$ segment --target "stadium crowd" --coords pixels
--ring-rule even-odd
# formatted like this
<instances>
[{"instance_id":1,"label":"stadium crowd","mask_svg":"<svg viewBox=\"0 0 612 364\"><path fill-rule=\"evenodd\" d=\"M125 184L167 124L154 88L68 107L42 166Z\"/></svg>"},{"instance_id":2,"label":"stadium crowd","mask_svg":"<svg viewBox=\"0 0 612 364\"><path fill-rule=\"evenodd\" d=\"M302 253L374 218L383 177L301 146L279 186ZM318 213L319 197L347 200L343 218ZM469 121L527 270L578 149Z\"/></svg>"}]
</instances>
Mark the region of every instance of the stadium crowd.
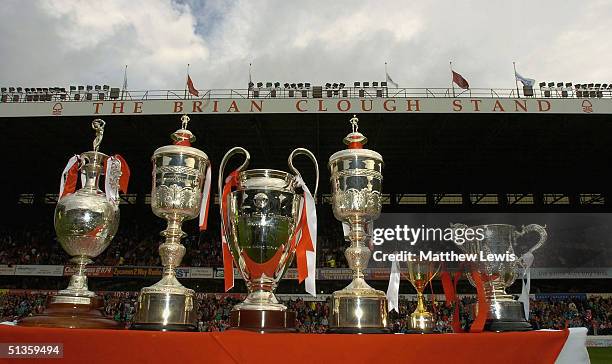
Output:
<instances>
[{"instance_id":1,"label":"stadium crowd","mask_svg":"<svg viewBox=\"0 0 612 364\"><path fill-rule=\"evenodd\" d=\"M530 321L535 329L562 329L566 327L587 327L590 335L612 335L612 297L592 296L584 299L573 297L539 300L532 300L530 306ZM232 306L240 301L235 296L216 295L202 295L198 297L199 311L199 331L223 331L229 327L229 317ZM305 301L301 299L293 299L284 302L290 310L296 311L299 332L324 333L329 326L329 301ZM43 312L47 297L43 294L6 294L0 294L0 321L13 321L31 314ZM135 313L138 292L117 292L105 295L104 313L115 320L129 325ZM394 333L406 333L409 329L409 318L416 306L415 301L399 300L399 313L391 312L389 323ZM440 301L434 303L430 301L427 308L433 313L436 321L436 330L440 332L452 332L451 324L453 308ZM472 319L468 305L474 302L474 298L464 297L460 305L460 314L462 327L468 325Z\"/></svg>"},{"instance_id":2,"label":"stadium crowd","mask_svg":"<svg viewBox=\"0 0 612 364\"><path fill-rule=\"evenodd\" d=\"M0 265L31 264L65 264L70 258L64 251L55 237L53 227L48 224L40 224L19 229L0 227ZM116 235L108 248L99 256L94 259L95 264L107 266L160 266L161 262L157 249L162 240L159 233L163 229L163 225L153 222L149 224L133 224L122 227ZM197 267L222 267L222 255L219 231L212 230L196 234L190 234L181 241L187 249L182 264L186 266ZM337 226L326 235L319 234L318 241L318 257L317 261L319 267L347 267L344 251L347 245L337 243L343 241Z\"/></svg>"}]
</instances>

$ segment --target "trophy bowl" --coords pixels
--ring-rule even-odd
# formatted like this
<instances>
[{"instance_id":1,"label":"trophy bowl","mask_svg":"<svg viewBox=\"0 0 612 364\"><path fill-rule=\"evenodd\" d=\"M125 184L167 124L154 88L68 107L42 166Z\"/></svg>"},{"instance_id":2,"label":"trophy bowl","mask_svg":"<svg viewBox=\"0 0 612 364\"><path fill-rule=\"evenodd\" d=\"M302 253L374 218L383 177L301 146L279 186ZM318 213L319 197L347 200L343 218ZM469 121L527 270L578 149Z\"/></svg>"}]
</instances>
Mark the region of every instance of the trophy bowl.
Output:
<instances>
[{"instance_id":1,"label":"trophy bowl","mask_svg":"<svg viewBox=\"0 0 612 364\"><path fill-rule=\"evenodd\" d=\"M511 295L506 292L506 288L510 286L515 282L518 272L518 265L522 263L522 257L527 254L531 254L540 247L547 240L547 233L545 227L536 224L532 224L518 228L512 225L502 224L489 224L469 227L475 231L481 229L484 235L484 239L478 239L478 234L471 238L465 238L465 242L457 245L467 254L477 254L477 258L472 269L482 274L485 293L489 310L485 329L489 331L526 331L531 330L531 326L527 321L522 303L515 300ZM517 247L517 240L530 232L536 232L539 236L539 240L524 254L519 256L514 253ZM506 255L514 255L516 259L506 259L484 260L480 259L490 254L499 256ZM477 286L471 275L467 274L468 279L475 288ZM468 228L462 224L452 224L453 228ZM477 304L472 308L477 314Z\"/></svg>"},{"instance_id":2,"label":"trophy bowl","mask_svg":"<svg viewBox=\"0 0 612 364\"><path fill-rule=\"evenodd\" d=\"M231 156L238 153L245 154L246 160L239 170L235 190L229 193L222 204L227 207L221 210L224 223L222 232L229 246L232 257L247 286L248 294L244 301L234 306L231 315L231 323L233 327L263 331L294 331L295 313L287 311L286 307L277 300L273 292L294 258L297 246L296 229L300 215L300 208L303 202L303 196L297 192L299 172L293 167L292 160L295 155L304 154L316 163L314 155L307 150L299 148L292 152L289 158L289 165L294 174L272 169L261 169L245 170L251 157L245 149L237 147L228 151L221 164L219 177L220 191L225 165Z\"/></svg>"},{"instance_id":3,"label":"trophy bowl","mask_svg":"<svg viewBox=\"0 0 612 364\"><path fill-rule=\"evenodd\" d=\"M82 170L85 177L85 183L83 187L75 192L60 199L56 207L54 215L54 225L58 240L65 251L72 257L82 257L88 259L94 258L101 254L110 244L118 229L120 217L119 206L108 201L104 192L99 189L99 179L103 174L102 168L109 156L99 152L90 151L81 154Z\"/></svg>"}]
</instances>

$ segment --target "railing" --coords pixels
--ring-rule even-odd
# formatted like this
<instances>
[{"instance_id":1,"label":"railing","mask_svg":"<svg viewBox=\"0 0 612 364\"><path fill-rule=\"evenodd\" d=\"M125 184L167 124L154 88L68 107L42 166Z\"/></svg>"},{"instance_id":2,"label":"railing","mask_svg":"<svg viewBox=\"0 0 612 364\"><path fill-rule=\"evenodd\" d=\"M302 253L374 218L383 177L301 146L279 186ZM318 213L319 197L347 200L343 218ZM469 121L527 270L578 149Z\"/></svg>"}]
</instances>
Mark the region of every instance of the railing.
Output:
<instances>
[{"instance_id":1,"label":"railing","mask_svg":"<svg viewBox=\"0 0 612 364\"><path fill-rule=\"evenodd\" d=\"M499 88L476 88L465 90L458 88L403 88L369 87L322 88L311 87L309 88L262 88L240 89L219 89L199 90L199 96L194 96L185 90L122 90L116 89L97 91L81 91L56 90L28 92L20 90L3 90L0 94L0 102L5 103L56 102L80 102L128 100L138 101L147 100L196 100L219 99L275 99L334 98L338 99L351 98L558 98L562 99L575 98L607 99L612 98L612 88L600 89L551 88L532 89Z\"/></svg>"}]
</instances>

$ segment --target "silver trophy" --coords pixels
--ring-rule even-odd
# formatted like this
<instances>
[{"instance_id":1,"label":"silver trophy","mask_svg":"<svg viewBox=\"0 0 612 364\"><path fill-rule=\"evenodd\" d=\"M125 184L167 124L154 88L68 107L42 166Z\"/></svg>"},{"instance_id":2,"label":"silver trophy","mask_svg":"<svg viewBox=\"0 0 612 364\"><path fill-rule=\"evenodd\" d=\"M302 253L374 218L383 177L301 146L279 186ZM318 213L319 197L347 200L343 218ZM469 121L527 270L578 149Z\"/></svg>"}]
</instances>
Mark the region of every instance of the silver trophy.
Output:
<instances>
[{"instance_id":1,"label":"silver trophy","mask_svg":"<svg viewBox=\"0 0 612 364\"><path fill-rule=\"evenodd\" d=\"M181 229L182 223L197 217L200 211L206 170L209 166L209 160L206 154L200 150L190 146L196 137L186 128L190 118L186 115L182 115L182 128L171 134L174 144L157 148L152 157L152 180L151 207L155 215L167 220L167 227L161 234L166 239L159 247L163 268L162 279L153 286L142 288L138 300L138 308L131 328L170 331L197 331L197 310L194 299L194 291L185 287L177 280L175 270L180 264L186 250L180 241L186 235Z\"/></svg>"},{"instance_id":2,"label":"silver trophy","mask_svg":"<svg viewBox=\"0 0 612 364\"><path fill-rule=\"evenodd\" d=\"M289 168L293 174L282 171L267 169L246 170L250 160L248 151L238 146L228 151L221 162L219 176L219 191L223 191L224 169L229 159L236 154L244 154L245 160L235 173L235 189L222 195L221 207L222 219L222 233L229 246L234 261L246 283L248 295L244 301L234 306L230 319L232 327L262 331L290 331L295 329L295 313L287 311L286 307L277 300L273 292L295 256L297 244L295 237L303 196L298 193L298 178L300 174L293 164L294 157L301 154L310 158L315 164L316 173L315 196L318 186L319 172L315 156L306 149L298 148L291 153L288 160Z\"/></svg>"},{"instance_id":3,"label":"silver trophy","mask_svg":"<svg viewBox=\"0 0 612 364\"><path fill-rule=\"evenodd\" d=\"M347 287L332 294L332 319L330 323L330 331L340 333L370 333L389 332L387 325L387 300L384 292L376 290L367 284L364 279L364 272L372 254L367 244L370 237L369 226L379 217L381 210L382 172L383 163L382 156L375 151L361 148L367 141L366 137L358 131L358 120L355 114L351 120L352 132L344 138L344 143L348 145L348 149L337 152L330 157L328 165L331 173L333 215L349 227L348 236L351 245L345 251L346 260L353 273L353 280Z\"/></svg>"},{"instance_id":4,"label":"silver trophy","mask_svg":"<svg viewBox=\"0 0 612 364\"><path fill-rule=\"evenodd\" d=\"M28 326L43 326L81 328L118 328L119 324L112 320L104 318L99 310L103 302L88 287L86 272L86 266L107 248L117 231L120 218L118 201L109 200L108 195L99 188L101 177L105 175L105 167L110 157L98 151L104 133L105 121L96 118L91 124L96 133L92 151L82 153L76 161L83 183L82 188L73 193L59 197L54 216L54 225L58 240L65 251L73 258L69 261L74 265L75 272L71 277L68 287L52 297L45 312L22 320L19 325ZM110 183L106 186L116 190L121 173L120 169L110 168L111 175L105 177ZM78 173L74 177L75 184Z\"/></svg>"},{"instance_id":5,"label":"silver trophy","mask_svg":"<svg viewBox=\"0 0 612 364\"><path fill-rule=\"evenodd\" d=\"M512 225L502 224L491 224L468 227L476 231L481 228L485 237L480 240L478 234L466 240L463 244L457 244L466 253L479 255L473 268L484 276L483 280L485 293L489 309L485 330L492 331L524 331L531 330L531 326L527 321L522 303L513 299L512 295L506 294L506 288L511 286L517 278L518 266L522 264L525 256L529 255L542 246L547 239L547 233L544 227L536 224L532 224L518 228ZM530 232L536 232L539 236L538 240L524 255L516 255L517 240ZM504 255L515 254L517 259L513 260L499 259L495 260L481 259L486 258L489 254ZM452 224L453 228L467 229L467 225L459 224ZM472 286L477 287L470 273L466 275ZM474 312L477 313L477 305L474 305Z\"/></svg>"}]
</instances>

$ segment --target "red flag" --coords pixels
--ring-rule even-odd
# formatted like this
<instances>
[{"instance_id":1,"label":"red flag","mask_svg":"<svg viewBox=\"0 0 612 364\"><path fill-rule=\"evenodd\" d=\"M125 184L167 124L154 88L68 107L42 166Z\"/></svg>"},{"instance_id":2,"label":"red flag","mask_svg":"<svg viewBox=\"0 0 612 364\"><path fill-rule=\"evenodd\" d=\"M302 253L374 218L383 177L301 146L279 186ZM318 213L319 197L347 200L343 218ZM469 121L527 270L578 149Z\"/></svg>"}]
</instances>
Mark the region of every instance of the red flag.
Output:
<instances>
[{"instance_id":1,"label":"red flag","mask_svg":"<svg viewBox=\"0 0 612 364\"><path fill-rule=\"evenodd\" d=\"M453 81L456 84L461 88L464 89L469 89L469 84L467 80L462 76L458 73L454 71L452 71Z\"/></svg>"},{"instance_id":2,"label":"red flag","mask_svg":"<svg viewBox=\"0 0 612 364\"><path fill-rule=\"evenodd\" d=\"M188 74L187 81L187 86L190 94L194 95L195 96L199 96L199 94L198 90L194 87L193 82L189 75Z\"/></svg>"}]
</instances>

